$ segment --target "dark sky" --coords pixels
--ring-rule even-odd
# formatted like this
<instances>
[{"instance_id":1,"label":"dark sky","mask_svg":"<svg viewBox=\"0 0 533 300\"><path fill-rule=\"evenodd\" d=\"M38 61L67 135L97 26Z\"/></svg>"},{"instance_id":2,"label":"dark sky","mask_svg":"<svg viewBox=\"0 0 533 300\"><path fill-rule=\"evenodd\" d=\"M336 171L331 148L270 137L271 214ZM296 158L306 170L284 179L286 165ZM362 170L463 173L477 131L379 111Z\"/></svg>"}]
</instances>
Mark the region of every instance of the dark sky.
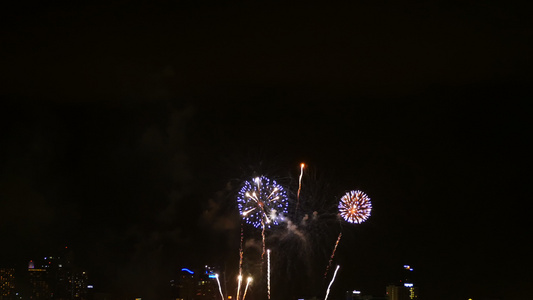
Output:
<instances>
[{"instance_id":1,"label":"dark sky","mask_svg":"<svg viewBox=\"0 0 533 300\"><path fill-rule=\"evenodd\" d=\"M183 266L199 267L205 264L225 266L229 288L234 289L241 227L234 197L243 182L260 173L276 179L287 188L293 208L301 162L307 163L301 194L302 212L290 215L297 228L283 224L267 232L267 241L273 250L273 295L282 298L309 293L323 297L328 282L321 279L339 232L343 233L333 264L342 265L330 295L340 300L344 291L358 289L368 294L383 295L386 284L395 280L404 263L414 266L423 299L516 299L525 297L533 279L531 275L529 208L525 185L532 182L527 162L531 151L530 115L532 48L531 4L491 1L415 1L401 4L375 0L346 3L227 1L155 1L148 4L111 0L107 4L19 3L2 11L0 63L0 237L0 266L24 267L29 259L49 255L66 246L74 252L77 265L87 270L97 289L123 295L142 295L147 299L163 299L168 278ZM340 222L335 216L338 199L350 189L363 189L373 200L373 214L367 222L355 226ZM245 225L246 265L251 269L259 263L257 244L262 233ZM304 214L317 212L319 219L304 226L300 221ZM265 288L258 284L251 296L259 299Z\"/></svg>"}]
</instances>

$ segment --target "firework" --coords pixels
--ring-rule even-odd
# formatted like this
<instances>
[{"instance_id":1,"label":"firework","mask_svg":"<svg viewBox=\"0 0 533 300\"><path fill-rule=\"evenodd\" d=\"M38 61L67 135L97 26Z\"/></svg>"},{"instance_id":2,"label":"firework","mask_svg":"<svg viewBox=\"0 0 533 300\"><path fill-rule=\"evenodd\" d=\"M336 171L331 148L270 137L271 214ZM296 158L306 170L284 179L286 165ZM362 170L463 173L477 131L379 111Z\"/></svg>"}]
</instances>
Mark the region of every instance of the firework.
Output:
<instances>
[{"instance_id":1,"label":"firework","mask_svg":"<svg viewBox=\"0 0 533 300\"><path fill-rule=\"evenodd\" d=\"M324 280L326 277L332 262L338 245L342 236L342 231L339 235L334 247L333 251L331 256L327 267L324 276Z\"/></svg>"},{"instance_id":2,"label":"firework","mask_svg":"<svg viewBox=\"0 0 533 300\"><path fill-rule=\"evenodd\" d=\"M221 287L220 281L219 279L219 275L217 274L215 274L215 278L216 278L218 284L219 290L221 297L222 300L225 300L224 297Z\"/></svg>"},{"instance_id":3,"label":"firework","mask_svg":"<svg viewBox=\"0 0 533 300\"><path fill-rule=\"evenodd\" d=\"M246 181L240 191L237 199L239 211L245 222L252 225L257 228L266 226L269 227L273 224L276 225L278 224L277 220L279 215L287 213L288 200L285 190L273 180L272 181L264 176L257 177L252 181Z\"/></svg>"},{"instance_id":4,"label":"firework","mask_svg":"<svg viewBox=\"0 0 533 300\"><path fill-rule=\"evenodd\" d=\"M262 233L261 231L262 237L262 253L261 257L262 263L263 263L265 251L265 246L266 248L265 241L265 227L264 220L261 221Z\"/></svg>"},{"instance_id":5,"label":"firework","mask_svg":"<svg viewBox=\"0 0 533 300\"><path fill-rule=\"evenodd\" d=\"M303 172L305 165L304 163L301 163L301 172L299 178L299 187L297 193L297 201L296 210L298 210L299 204L299 199L301 188L301 181L303 176Z\"/></svg>"},{"instance_id":6,"label":"firework","mask_svg":"<svg viewBox=\"0 0 533 300\"><path fill-rule=\"evenodd\" d=\"M338 207L340 215L348 222L353 223L359 224L367 220L370 215L371 210L372 206L369 197L361 191L357 190L355 191L351 191L344 195L341 199Z\"/></svg>"},{"instance_id":7,"label":"firework","mask_svg":"<svg viewBox=\"0 0 533 300\"><path fill-rule=\"evenodd\" d=\"M336 269L333 275L333 277L331 281L328 286L324 300L327 300L330 290L332 284L335 279L337 272L340 266L341 265L337 265Z\"/></svg>"},{"instance_id":8,"label":"firework","mask_svg":"<svg viewBox=\"0 0 533 300\"><path fill-rule=\"evenodd\" d=\"M240 291L242 280L242 276L243 275L239 274L238 279L238 285L237 289L236 298L238 300L239 298Z\"/></svg>"},{"instance_id":9,"label":"firework","mask_svg":"<svg viewBox=\"0 0 533 300\"><path fill-rule=\"evenodd\" d=\"M270 299L270 276L271 272L270 267L270 249L268 249L267 252L267 285L268 295L268 299Z\"/></svg>"},{"instance_id":10,"label":"firework","mask_svg":"<svg viewBox=\"0 0 533 300\"><path fill-rule=\"evenodd\" d=\"M242 270L243 254L243 235L244 237L243 230L243 224L241 220L241 225L240 240L239 257L239 274L242 274ZM238 296L237 297L238 299Z\"/></svg>"},{"instance_id":11,"label":"firework","mask_svg":"<svg viewBox=\"0 0 533 300\"><path fill-rule=\"evenodd\" d=\"M246 295L247 291L249 285L252 280L252 277L248 277L247 279L247 283L245 288L242 300L245 300Z\"/></svg>"}]
</instances>

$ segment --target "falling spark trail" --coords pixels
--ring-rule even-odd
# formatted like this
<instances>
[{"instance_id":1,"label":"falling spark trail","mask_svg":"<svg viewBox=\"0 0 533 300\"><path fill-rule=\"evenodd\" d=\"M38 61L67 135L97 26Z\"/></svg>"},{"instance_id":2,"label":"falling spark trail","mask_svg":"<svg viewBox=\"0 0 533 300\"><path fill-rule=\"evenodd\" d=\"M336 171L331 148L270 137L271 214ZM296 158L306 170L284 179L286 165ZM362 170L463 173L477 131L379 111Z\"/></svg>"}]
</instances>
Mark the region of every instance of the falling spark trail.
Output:
<instances>
[{"instance_id":1,"label":"falling spark trail","mask_svg":"<svg viewBox=\"0 0 533 300\"><path fill-rule=\"evenodd\" d=\"M243 253L243 223L241 219L241 231L240 242L239 257L240 255L239 264L239 275L243 274L242 273L242 269Z\"/></svg>"},{"instance_id":2,"label":"falling spark trail","mask_svg":"<svg viewBox=\"0 0 533 300\"><path fill-rule=\"evenodd\" d=\"M327 300L330 290L330 288L332 284L335 279L337 272L340 266L341 265L337 265L337 266L332 279L328 286L324 300Z\"/></svg>"},{"instance_id":3,"label":"falling spark trail","mask_svg":"<svg viewBox=\"0 0 533 300\"><path fill-rule=\"evenodd\" d=\"M267 251L267 285L268 295L268 299L270 299L270 291L271 293L270 284L270 276L271 272L270 267L270 254L271 250L269 248Z\"/></svg>"},{"instance_id":4,"label":"falling spark trail","mask_svg":"<svg viewBox=\"0 0 533 300\"><path fill-rule=\"evenodd\" d=\"M217 274L215 274L216 279L218 284L219 290L221 297L222 300L226 300L224 298L224 296L222 292L221 285L219 279L219 275Z\"/></svg>"},{"instance_id":5,"label":"falling spark trail","mask_svg":"<svg viewBox=\"0 0 533 300\"><path fill-rule=\"evenodd\" d=\"M242 280L242 272L243 252L243 223L241 219L241 234L240 238L239 259L239 268L238 285L237 289L236 300L240 299L239 298L240 289Z\"/></svg>"},{"instance_id":6,"label":"falling spark trail","mask_svg":"<svg viewBox=\"0 0 533 300\"><path fill-rule=\"evenodd\" d=\"M249 285L252 280L252 277L248 277L247 279L247 283L245 288L242 300L245 300L246 295L247 291Z\"/></svg>"},{"instance_id":7,"label":"falling spark trail","mask_svg":"<svg viewBox=\"0 0 533 300\"><path fill-rule=\"evenodd\" d=\"M338 245L342 235L342 231L339 235L334 247L333 251L331 256L327 267L324 275L324 280L326 277L332 262Z\"/></svg>"},{"instance_id":8,"label":"falling spark trail","mask_svg":"<svg viewBox=\"0 0 533 300\"><path fill-rule=\"evenodd\" d=\"M305 165L304 163L301 163L301 172L299 178L299 187L297 193L297 200L296 211L298 211L299 203L299 199L301 188L301 182L303 174L303 172Z\"/></svg>"},{"instance_id":9,"label":"falling spark trail","mask_svg":"<svg viewBox=\"0 0 533 300\"><path fill-rule=\"evenodd\" d=\"M239 274L238 279L238 285L237 289L236 300L240 299L239 298L240 291L242 280L242 276L243 275Z\"/></svg>"},{"instance_id":10,"label":"falling spark trail","mask_svg":"<svg viewBox=\"0 0 533 300\"><path fill-rule=\"evenodd\" d=\"M261 254L262 267L264 266L263 261L264 263L265 246L265 229L264 222L262 219L261 223L262 231L262 256Z\"/></svg>"}]
</instances>

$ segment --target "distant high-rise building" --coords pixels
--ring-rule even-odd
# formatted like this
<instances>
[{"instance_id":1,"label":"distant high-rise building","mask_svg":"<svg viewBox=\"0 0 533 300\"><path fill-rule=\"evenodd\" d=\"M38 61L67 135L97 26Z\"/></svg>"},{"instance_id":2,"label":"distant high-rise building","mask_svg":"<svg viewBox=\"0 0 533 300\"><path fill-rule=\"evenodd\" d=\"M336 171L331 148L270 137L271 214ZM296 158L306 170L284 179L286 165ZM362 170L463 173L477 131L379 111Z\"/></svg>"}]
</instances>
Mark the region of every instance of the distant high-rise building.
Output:
<instances>
[{"instance_id":1,"label":"distant high-rise building","mask_svg":"<svg viewBox=\"0 0 533 300\"><path fill-rule=\"evenodd\" d=\"M196 279L195 272L186 268L182 268L179 276L178 283L178 295L179 295L178 299L185 300L193 300L195 295L196 287Z\"/></svg>"},{"instance_id":2,"label":"distant high-rise building","mask_svg":"<svg viewBox=\"0 0 533 300\"><path fill-rule=\"evenodd\" d=\"M414 300L418 298L418 288L415 284L413 274L414 269L409 265L404 265L403 267L402 278L397 283L388 285L386 289L387 299L390 300Z\"/></svg>"},{"instance_id":3,"label":"distant high-rise building","mask_svg":"<svg viewBox=\"0 0 533 300\"><path fill-rule=\"evenodd\" d=\"M34 268L28 268L29 276L29 280L31 291L30 299L45 300L52 299L52 292L48 282L47 274L46 273L46 269Z\"/></svg>"},{"instance_id":4,"label":"distant high-rise building","mask_svg":"<svg viewBox=\"0 0 533 300\"><path fill-rule=\"evenodd\" d=\"M409 300L408 293L407 289L401 286L397 285L388 285L386 289L387 299L390 300Z\"/></svg>"},{"instance_id":5,"label":"distant high-rise building","mask_svg":"<svg viewBox=\"0 0 533 300\"><path fill-rule=\"evenodd\" d=\"M388 300L413 300L418 298L418 288L416 287L411 283L405 283L404 286L391 284L393 285L387 285L387 289L386 291Z\"/></svg>"},{"instance_id":6,"label":"distant high-rise building","mask_svg":"<svg viewBox=\"0 0 533 300\"><path fill-rule=\"evenodd\" d=\"M87 299L88 289L88 277L86 272L73 272L69 278L69 282L71 287L70 289L71 297L70 299L75 300L83 300Z\"/></svg>"},{"instance_id":7,"label":"distant high-rise building","mask_svg":"<svg viewBox=\"0 0 533 300\"><path fill-rule=\"evenodd\" d=\"M84 300L88 299L88 277L86 272L80 271L73 267L71 260L71 256L67 253L63 256L49 256L45 257L41 260L35 261L31 260L28 267L30 282L30 286L32 290L32 299L76 300Z\"/></svg>"},{"instance_id":8,"label":"distant high-rise building","mask_svg":"<svg viewBox=\"0 0 533 300\"><path fill-rule=\"evenodd\" d=\"M14 268L0 268L0 300L12 300L16 298L15 291L15 272Z\"/></svg>"},{"instance_id":9,"label":"distant high-rise building","mask_svg":"<svg viewBox=\"0 0 533 300\"><path fill-rule=\"evenodd\" d=\"M207 274L200 274L198 280L198 285L195 300L207 300L218 299L220 296L218 292L218 288L217 286L216 279L215 279L211 277Z\"/></svg>"},{"instance_id":10,"label":"distant high-rise building","mask_svg":"<svg viewBox=\"0 0 533 300\"><path fill-rule=\"evenodd\" d=\"M358 290L349 290L351 291L346 291L346 300L388 300L388 298L387 297L379 296L375 296L363 294Z\"/></svg>"},{"instance_id":11,"label":"distant high-rise building","mask_svg":"<svg viewBox=\"0 0 533 300\"><path fill-rule=\"evenodd\" d=\"M219 299L220 296L213 267L205 266L205 272L195 272L183 267L181 271L178 286L177 284L179 297L176 299L189 300L206 300Z\"/></svg>"}]
</instances>

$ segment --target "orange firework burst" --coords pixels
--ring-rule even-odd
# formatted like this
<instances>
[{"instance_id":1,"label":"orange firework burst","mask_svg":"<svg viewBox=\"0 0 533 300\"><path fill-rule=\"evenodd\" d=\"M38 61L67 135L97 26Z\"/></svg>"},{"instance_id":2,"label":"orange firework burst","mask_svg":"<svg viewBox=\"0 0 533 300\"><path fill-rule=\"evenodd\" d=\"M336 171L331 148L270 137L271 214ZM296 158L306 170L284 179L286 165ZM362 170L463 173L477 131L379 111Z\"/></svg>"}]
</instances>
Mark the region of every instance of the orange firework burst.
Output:
<instances>
[{"instance_id":1,"label":"orange firework burst","mask_svg":"<svg viewBox=\"0 0 533 300\"><path fill-rule=\"evenodd\" d=\"M367 220L370 215L372 207L370 199L366 194L358 190L348 192L342 197L338 206L340 215L348 222L355 223L359 224Z\"/></svg>"}]
</instances>

